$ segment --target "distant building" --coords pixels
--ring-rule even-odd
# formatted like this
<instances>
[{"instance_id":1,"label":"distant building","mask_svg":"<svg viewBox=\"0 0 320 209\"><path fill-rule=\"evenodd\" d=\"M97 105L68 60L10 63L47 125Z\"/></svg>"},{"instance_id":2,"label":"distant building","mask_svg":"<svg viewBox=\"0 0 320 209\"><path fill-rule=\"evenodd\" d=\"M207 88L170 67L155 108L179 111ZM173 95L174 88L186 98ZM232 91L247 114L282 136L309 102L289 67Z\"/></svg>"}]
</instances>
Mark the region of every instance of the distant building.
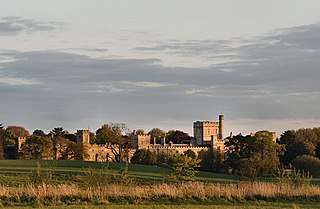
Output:
<instances>
[{"instance_id":1,"label":"distant building","mask_svg":"<svg viewBox=\"0 0 320 209\"><path fill-rule=\"evenodd\" d=\"M219 114L219 122L201 121L197 121L193 123L194 131L194 139L189 142L189 144L173 144L172 142L166 143L166 138L164 137L161 138L161 144L156 144L156 140L154 138L152 143L150 143L151 140L149 135L137 135L133 137L132 145L133 149L147 149L158 154L160 153L183 154L185 151L190 150L194 151L197 154L202 150L206 151L212 147L220 152L224 152L225 147L224 146L224 116Z\"/></svg>"},{"instance_id":2,"label":"distant building","mask_svg":"<svg viewBox=\"0 0 320 209\"><path fill-rule=\"evenodd\" d=\"M193 123L194 137L196 140L197 145L201 145L210 144L212 139L212 136L216 139L221 141L222 140L224 139L224 115L219 115L219 122L203 121L197 121Z\"/></svg>"},{"instance_id":3,"label":"distant building","mask_svg":"<svg viewBox=\"0 0 320 209\"><path fill-rule=\"evenodd\" d=\"M185 151L190 150L194 151L197 155L202 150L206 151L211 148L220 152L224 153L225 149L224 144L224 116L219 114L219 122L203 121L197 121L193 123L194 133L194 138L189 141L185 144L173 144L170 140L167 144L165 136L161 138L161 144L156 144L156 139L151 139L150 135L139 135L134 133L130 138L131 146L129 150L125 160L128 160L130 163L130 159L136 150L141 149L147 149L158 154L160 153L183 154ZM84 156L84 160L89 161L98 161L102 162L109 161L115 158L114 154L111 149L108 148L104 145L90 144L90 130L77 130L76 134L77 138L77 143L82 143L86 149L88 155ZM26 138L20 137L17 141L17 150L21 150L21 145L25 142ZM58 148L56 144L55 150L56 154L55 159L59 159L61 153L57 152ZM66 159L74 159L74 157L70 156Z\"/></svg>"}]
</instances>

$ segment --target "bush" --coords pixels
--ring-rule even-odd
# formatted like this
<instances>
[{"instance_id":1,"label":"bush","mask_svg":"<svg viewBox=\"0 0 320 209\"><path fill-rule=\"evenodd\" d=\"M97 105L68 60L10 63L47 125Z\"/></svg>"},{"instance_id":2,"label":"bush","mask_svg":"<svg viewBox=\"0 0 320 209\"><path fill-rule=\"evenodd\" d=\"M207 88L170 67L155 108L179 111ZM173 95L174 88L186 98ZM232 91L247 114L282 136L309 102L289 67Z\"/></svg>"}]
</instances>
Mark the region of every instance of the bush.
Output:
<instances>
[{"instance_id":1,"label":"bush","mask_svg":"<svg viewBox=\"0 0 320 209\"><path fill-rule=\"evenodd\" d=\"M135 152L131 160L131 162L136 164L151 165L156 165L157 163L157 155L149 150L145 149L140 149Z\"/></svg>"},{"instance_id":2,"label":"bush","mask_svg":"<svg viewBox=\"0 0 320 209\"><path fill-rule=\"evenodd\" d=\"M303 170L306 172L310 172L310 174L314 177L320 177L320 159L317 158L313 156L307 155L301 155L303 156L298 156L294 161L293 159L292 164L294 168L299 170Z\"/></svg>"}]
</instances>

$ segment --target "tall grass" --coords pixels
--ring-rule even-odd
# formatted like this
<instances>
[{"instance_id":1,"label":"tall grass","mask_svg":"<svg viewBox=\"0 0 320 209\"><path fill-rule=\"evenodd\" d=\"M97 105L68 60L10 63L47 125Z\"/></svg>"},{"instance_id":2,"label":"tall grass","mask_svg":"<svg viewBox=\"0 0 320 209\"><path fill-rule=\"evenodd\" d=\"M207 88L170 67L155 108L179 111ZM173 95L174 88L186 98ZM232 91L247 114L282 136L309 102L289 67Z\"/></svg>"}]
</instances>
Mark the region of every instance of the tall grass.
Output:
<instances>
[{"instance_id":1,"label":"tall grass","mask_svg":"<svg viewBox=\"0 0 320 209\"><path fill-rule=\"evenodd\" d=\"M35 199L40 200L44 198L49 198L57 200L67 196L76 196L90 199L91 198L98 200L108 200L114 198L125 197L136 198L151 199L162 197L175 198L198 198L203 199L214 198L237 199L246 199L256 197L263 197L267 198L276 197L320 197L320 186L306 185L297 186L286 184L259 182L254 183L224 184L207 184L200 182L186 182L188 183L174 184L175 185L168 184L148 185L142 186L134 185L112 184L104 186L99 186L83 188L76 185L49 185L44 183L42 184L30 184L23 186L16 187L0 186L0 199L14 199L18 200L23 199Z\"/></svg>"}]
</instances>

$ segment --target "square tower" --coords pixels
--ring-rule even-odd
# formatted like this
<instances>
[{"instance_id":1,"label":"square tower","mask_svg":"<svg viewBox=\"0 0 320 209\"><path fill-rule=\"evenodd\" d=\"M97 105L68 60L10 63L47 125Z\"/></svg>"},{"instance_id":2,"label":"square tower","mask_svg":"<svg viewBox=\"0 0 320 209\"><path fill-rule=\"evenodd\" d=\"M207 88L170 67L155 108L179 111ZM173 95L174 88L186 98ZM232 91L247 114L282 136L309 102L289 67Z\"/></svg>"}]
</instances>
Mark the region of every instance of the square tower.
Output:
<instances>
[{"instance_id":1,"label":"square tower","mask_svg":"<svg viewBox=\"0 0 320 209\"><path fill-rule=\"evenodd\" d=\"M194 135L195 140L196 138L197 145L206 145L211 143L211 140L212 136L213 136L219 140L223 140L224 136L224 117L223 115L219 115L219 122L205 121L197 121L193 123Z\"/></svg>"},{"instance_id":2,"label":"square tower","mask_svg":"<svg viewBox=\"0 0 320 209\"><path fill-rule=\"evenodd\" d=\"M86 144L90 144L90 130L77 130L77 134L76 132L77 138L77 142L80 143Z\"/></svg>"}]
</instances>

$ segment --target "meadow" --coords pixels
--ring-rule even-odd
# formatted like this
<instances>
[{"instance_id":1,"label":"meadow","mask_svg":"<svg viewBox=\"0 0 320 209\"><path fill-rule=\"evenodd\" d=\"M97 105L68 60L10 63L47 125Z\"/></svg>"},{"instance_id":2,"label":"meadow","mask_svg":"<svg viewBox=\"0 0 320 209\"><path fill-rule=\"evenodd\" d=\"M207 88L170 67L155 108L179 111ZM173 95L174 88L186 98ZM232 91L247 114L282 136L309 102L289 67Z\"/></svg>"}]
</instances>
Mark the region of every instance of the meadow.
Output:
<instances>
[{"instance_id":1,"label":"meadow","mask_svg":"<svg viewBox=\"0 0 320 209\"><path fill-rule=\"evenodd\" d=\"M32 207L77 208L120 208L222 208L229 208L319 208L320 196L320 187L315 184L291 184L273 181L241 182L237 176L199 172L195 182L172 183L166 182L166 176L172 171L168 169L159 167L129 164L126 171L124 164L113 163L105 164L94 162L72 161L42 161L20 160L2 160L0 164L0 206L9 208L13 206Z\"/></svg>"}]
</instances>

